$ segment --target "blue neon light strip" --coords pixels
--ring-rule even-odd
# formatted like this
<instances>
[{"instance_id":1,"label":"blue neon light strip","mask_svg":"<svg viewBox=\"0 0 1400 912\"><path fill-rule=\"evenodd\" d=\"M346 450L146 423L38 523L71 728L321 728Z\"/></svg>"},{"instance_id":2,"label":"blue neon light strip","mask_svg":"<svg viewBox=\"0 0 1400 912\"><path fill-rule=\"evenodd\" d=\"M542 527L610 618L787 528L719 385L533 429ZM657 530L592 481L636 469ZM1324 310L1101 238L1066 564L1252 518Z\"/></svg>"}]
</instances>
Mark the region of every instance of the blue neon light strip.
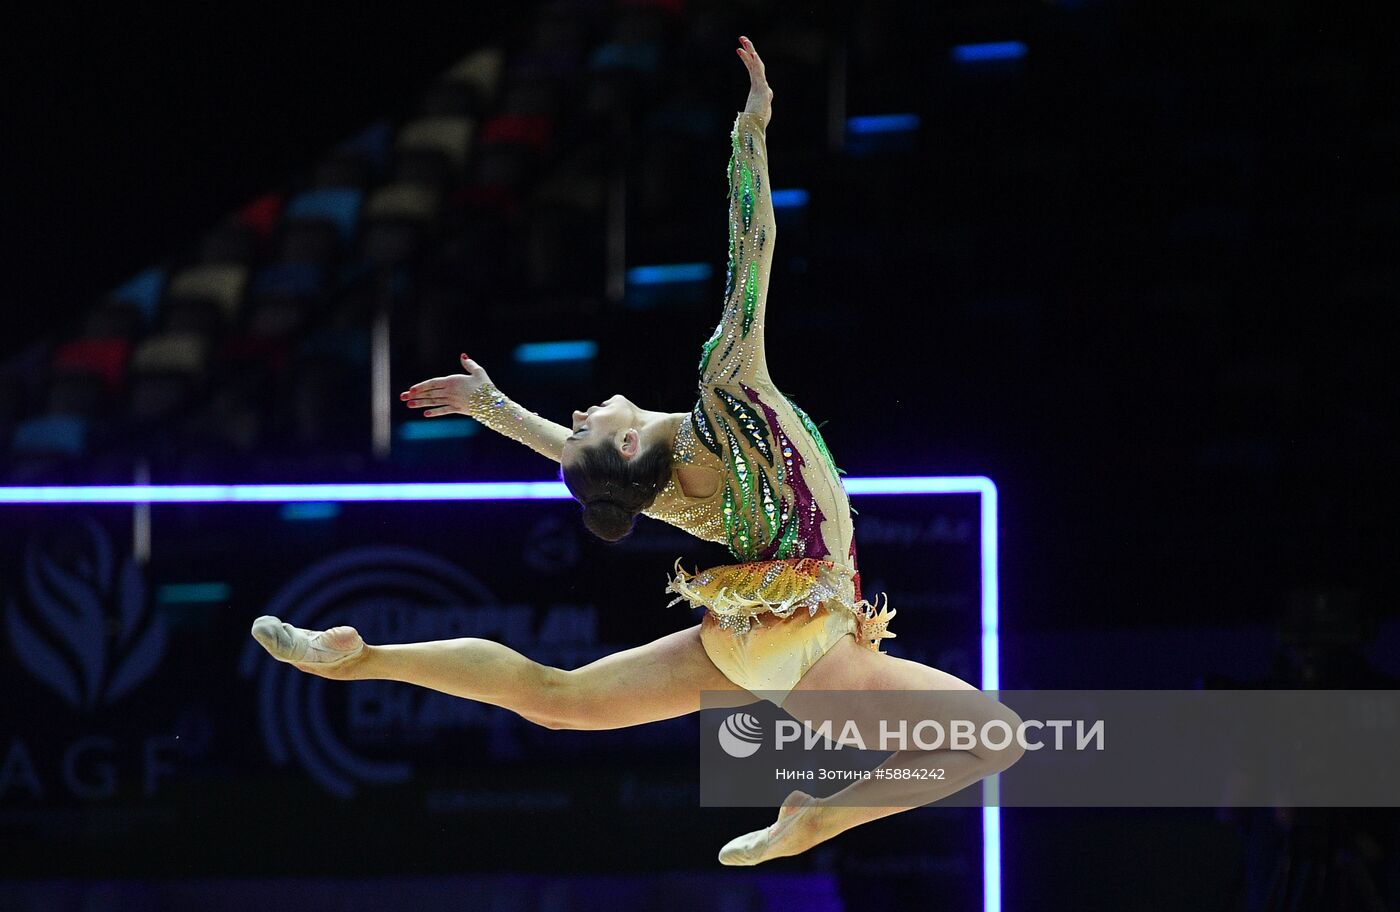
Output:
<instances>
[{"instance_id":1,"label":"blue neon light strip","mask_svg":"<svg viewBox=\"0 0 1400 912\"><path fill-rule=\"evenodd\" d=\"M808 190L798 188L780 189L771 190L770 201L775 209L788 209L803 208L807 205L809 198Z\"/></svg>"},{"instance_id":2,"label":"blue neon light strip","mask_svg":"<svg viewBox=\"0 0 1400 912\"><path fill-rule=\"evenodd\" d=\"M680 264L641 266L631 268L626 271L626 280L629 285L642 286L704 281L710 278L713 268L707 263L684 263Z\"/></svg>"},{"instance_id":3,"label":"blue neon light strip","mask_svg":"<svg viewBox=\"0 0 1400 912\"><path fill-rule=\"evenodd\" d=\"M851 135L864 135L886 133L911 132L919 128L920 118L915 114L892 114L890 115L871 115L850 117L847 121L847 133Z\"/></svg>"},{"instance_id":4,"label":"blue neon light strip","mask_svg":"<svg viewBox=\"0 0 1400 912\"><path fill-rule=\"evenodd\" d=\"M952 47L951 54L954 60L960 63L979 62L984 61L1018 59L1025 57L1028 49L1024 43L1019 41L994 42L960 45Z\"/></svg>"},{"instance_id":5,"label":"blue neon light strip","mask_svg":"<svg viewBox=\"0 0 1400 912\"><path fill-rule=\"evenodd\" d=\"M429 418L407 421L397 426L397 435L400 440L407 441L448 439L468 437L476 434L480 426L475 420L444 420Z\"/></svg>"},{"instance_id":6,"label":"blue neon light strip","mask_svg":"<svg viewBox=\"0 0 1400 912\"><path fill-rule=\"evenodd\" d=\"M308 502L572 499L566 487L559 481L519 482L476 482L196 485L68 486L0 487L0 503L26 504L85 503L169 503ZM985 494L996 487L984 476L909 476L842 479L849 494L876 495L945 494Z\"/></svg>"},{"instance_id":7,"label":"blue neon light strip","mask_svg":"<svg viewBox=\"0 0 1400 912\"><path fill-rule=\"evenodd\" d=\"M981 690L995 691L1000 689L999 656L999 603L998 492L994 482L984 477L978 477L981 537ZM1001 854L999 774L983 779L983 850L984 912L1001 912Z\"/></svg>"},{"instance_id":8,"label":"blue neon light strip","mask_svg":"<svg viewBox=\"0 0 1400 912\"><path fill-rule=\"evenodd\" d=\"M185 583L160 585L157 589L156 601L161 604L167 604L224 602L230 598L231 590L229 584L216 582L206 583Z\"/></svg>"},{"instance_id":9,"label":"blue neon light strip","mask_svg":"<svg viewBox=\"0 0 1400 912\"><path fill-rule=\"evenodd\" d=\"M340 514L341 510L339 504L335 502L293 502L284 504L281 511L281 519L289 521L320 521L334 518Z\"/></svg>"},{"instance_id":10,"label":"blue neon light strip","mask_svg":"<svg viewBox=\"0 0 1400 912\"><path fill-rule=\"evenodd\" d=\"M54 504L59 503L280 503L310 501L315 502L564 499L570 496L562 482L408 483L198 485L100 486L81 487L0 487L0 503Z\"/></svg>"},{"instance_id":11,"label":"blue neon light strip","mask_svg":"<svg viewBox=\"0 0 1400 912\"><path fill-rule=\"evenodd\" d=\"M0 504L155 503L243 503L264 502L302 504L314 511L334 502L376 501L381 502L424 501L564 500L572 497L562 482L514 482L219 485L84 486L72 487L0 487ZM982 475L843 478L848 494L873 496L900 495L978 494L980 506L981 620L981 690L999 690L999 648L998 501L996 484ZM999 776L983 779L984 803L983 812L984 912L1001 912L1001 856ZM214 597L218 592L190 588L223 584L180 584L161 588Z\"/></svg>"},{"instance_id":12,"label":"blue neon light strip","mask_svg":"<svg viewBox=\"0 0 1400 912\"><path fill-rule=\"evenodd\" d=\"M560 361L591 360L597 353L597 343L591 340L572 340L566 341L531 343L520 344L515 350L514 357L516 361L522 363Z\"/></svg>"}]
</instances>

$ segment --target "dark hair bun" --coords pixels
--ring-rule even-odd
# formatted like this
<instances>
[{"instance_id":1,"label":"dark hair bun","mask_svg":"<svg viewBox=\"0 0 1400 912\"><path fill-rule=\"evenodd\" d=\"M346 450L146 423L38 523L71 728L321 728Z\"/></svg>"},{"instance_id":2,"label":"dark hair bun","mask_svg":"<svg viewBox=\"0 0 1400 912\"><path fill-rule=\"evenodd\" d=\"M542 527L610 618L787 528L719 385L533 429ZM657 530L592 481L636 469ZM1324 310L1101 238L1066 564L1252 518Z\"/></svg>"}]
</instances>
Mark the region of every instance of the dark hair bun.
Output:
<instances>
[{"instance_id":1,"label":"dark hair bun","mask_svg":"<svg viewBox=\"0 0 1400 912\"><path fill-rule=\"evenodd\" d=\"M651 506L671 477L672 447L658 441L629 460L624 459L616 446L605 443L581 447L577 458L561 466L561 477L577 501L583 505L582 516L585 525L594 535L608 542L617 542L632 532L637 516Z\"/></svg>"},{"instance_id":2,"label":"dark hair bun","mask_svg":"<svg viewBox=\"0 0 1400 912\"><path fill-rule=\"evenodd\" d=\"M628 511L615 501L603 499L599 499L590 502L584 506L583 520L587 528L597 536L611 542L620 540L631 532L635 523L636 513Z\"/></svg>"}]
</instances>

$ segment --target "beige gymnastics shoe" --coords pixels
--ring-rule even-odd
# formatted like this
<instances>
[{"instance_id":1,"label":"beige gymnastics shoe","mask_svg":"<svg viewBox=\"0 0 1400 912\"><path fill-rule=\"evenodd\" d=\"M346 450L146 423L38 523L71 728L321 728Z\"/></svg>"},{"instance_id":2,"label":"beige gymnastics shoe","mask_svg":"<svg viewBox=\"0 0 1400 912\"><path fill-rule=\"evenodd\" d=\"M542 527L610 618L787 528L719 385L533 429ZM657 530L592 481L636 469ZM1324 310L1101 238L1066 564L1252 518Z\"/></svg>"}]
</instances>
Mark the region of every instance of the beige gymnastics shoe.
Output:
<instances>
[{"instance_id":1,"label":"beige gymnastics shoe","mask_svg":"<svg viewBox=\"0 0 1400 912\"><path fill-rule=\"evenodd\" d=\"M718 860L723 864L731 866L751 866L776 858L800 854L823 839L815 833L813 810L818 800L803 791L793 791L780 807L778 819L765 829L751 832L732 839L719 851Z\"/></svg>"},{"instance_id":2,"label":"beige gymnastics shoe","mask_svg":"<svg viewBox=\"0 0 1400 912\"><path fill-rule=\"evenodd\" d=\"M323 631L315 631L296 627L271 615L258 617L253 624L251 634L276 660L294 664L310 664L328 668L337 667L359 656L366 645L354 627L339 626Z\"/></svg>"}]
</instances>

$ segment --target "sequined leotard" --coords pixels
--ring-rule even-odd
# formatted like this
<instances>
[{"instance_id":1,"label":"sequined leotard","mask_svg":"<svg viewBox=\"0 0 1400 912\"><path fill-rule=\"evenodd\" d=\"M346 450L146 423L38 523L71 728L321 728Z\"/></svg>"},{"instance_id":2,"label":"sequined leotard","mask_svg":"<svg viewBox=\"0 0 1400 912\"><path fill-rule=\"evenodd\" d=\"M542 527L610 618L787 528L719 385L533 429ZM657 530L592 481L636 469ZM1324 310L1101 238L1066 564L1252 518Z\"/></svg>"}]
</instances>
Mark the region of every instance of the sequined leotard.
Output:
<instances>
[{"instance_id":1,"label":"sequined leotard","mask_svg":"<svg viewBox=\"0 0 1400 912\"><path fill-rule=\"evenodd\" d=\"M738 562L691 574L677 564L666 591L706 611L699 632L707 655L729 680L779 705L810 667L847 633L877 652L894 612L862 600L849 502L834 461L814 421L773 384L767 366L764 339L768 282L776 236L764 125L758 114L740 113L730 134L729 187L729 249L723 314L717 328L701 348L699 398L674 438L672 476L645 514L677 526L705 540L726 544ZM492 427L547 454L553 442L530 438L543 420L521 409L491 386L475 396L470 414ZM686 496L676 474L682 466L704 466L716 472L721 482L711 497Z\"/></svg>"},{"instance_id":2,"label":"sequined leotard","mask_svg":"<svg viewBox=\"0 0 1400 912\"><path fill-rule=\"evenodd\" d=\"M705 610L700 636L708 655L730 680L780 703L809 667L848 632L876 652L894 613L862 601L850 507L837 467L815 422L772 383L766 359L765 338L767 294L776 234L764 123L757 114L739 113L731 133L731 154L727 169L729 188L729 249L722 320L701 349L699 398L676 436L675 463L710 466L720 472L723 483L710 499L687 498L674 476L646 513L727 546L739 562L689 574L678 565L666 590Z\"/></svg>"}]
</instances>

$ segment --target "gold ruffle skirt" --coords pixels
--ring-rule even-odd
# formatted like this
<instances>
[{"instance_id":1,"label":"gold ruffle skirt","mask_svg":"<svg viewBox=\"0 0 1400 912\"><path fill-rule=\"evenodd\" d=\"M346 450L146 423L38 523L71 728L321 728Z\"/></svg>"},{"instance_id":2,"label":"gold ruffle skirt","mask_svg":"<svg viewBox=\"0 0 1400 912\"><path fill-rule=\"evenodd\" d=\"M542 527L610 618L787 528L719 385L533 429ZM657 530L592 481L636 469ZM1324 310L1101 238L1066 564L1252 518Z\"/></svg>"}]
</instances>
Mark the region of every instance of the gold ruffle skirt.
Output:
<instances>
[{"instance_id":1,"label":"gold ruffle skirt","mask_svg":"<svg viewBox=\"0 0 1400 912\"><path fill-rule=\"evenodd\" d=\"M691 606L707 608L699 633L704 650L729 681L780 705L809 668L849 632L865 647L879 653L881 640L897 636L887 628L895 612L884 606L855 599L854 573L828 560L806 558L749 562L719 566L691 574L677 564L666 591L678 594L668 606L687 600Z\"/></svg>"}]
</instances>

